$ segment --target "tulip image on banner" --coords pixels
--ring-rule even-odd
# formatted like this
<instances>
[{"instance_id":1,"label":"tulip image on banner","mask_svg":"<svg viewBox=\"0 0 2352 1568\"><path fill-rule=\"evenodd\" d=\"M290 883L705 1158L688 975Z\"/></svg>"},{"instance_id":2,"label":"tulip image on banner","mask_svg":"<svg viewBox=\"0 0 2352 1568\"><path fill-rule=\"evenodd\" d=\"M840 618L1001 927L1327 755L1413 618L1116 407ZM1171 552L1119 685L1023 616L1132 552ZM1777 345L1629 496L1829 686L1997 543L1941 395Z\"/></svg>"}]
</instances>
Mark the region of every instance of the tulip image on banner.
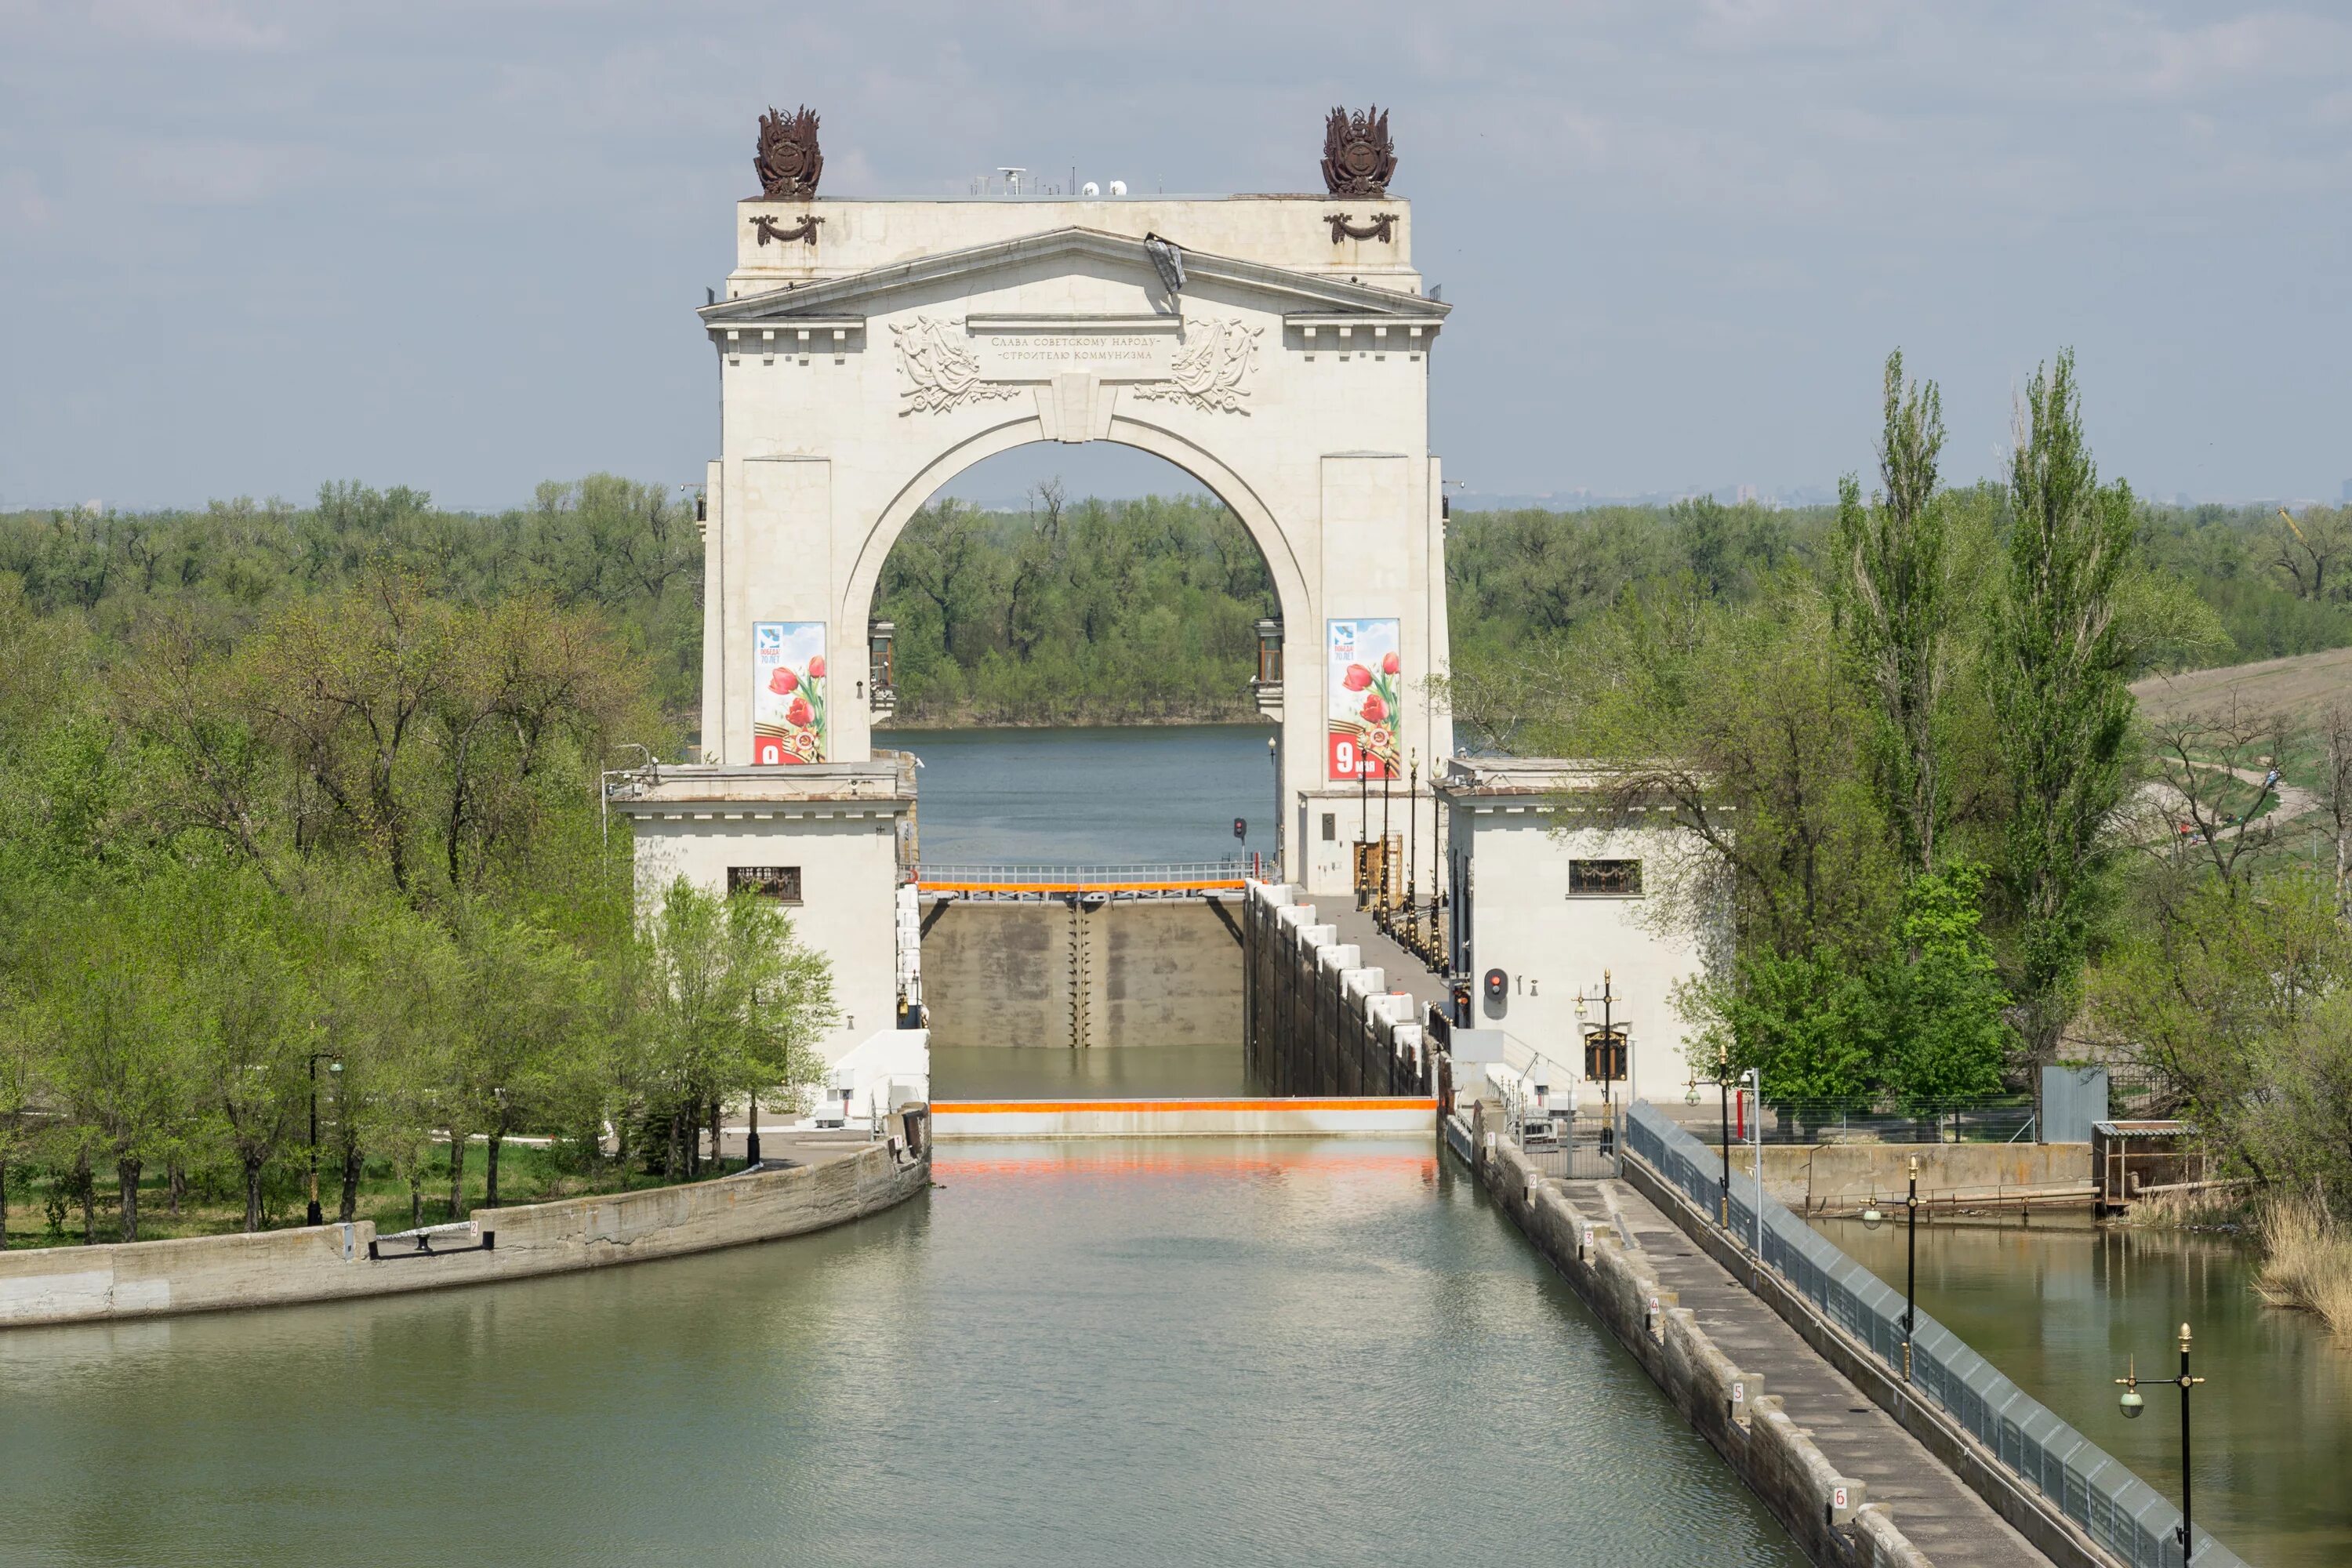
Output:
<instances>
[{"instance_id":1,"label":"tulip image on banner","mask_svg":"<svg viewBox=\"0 0 2352 1568\"><path fill-rule=\"evenodd\" d=\"M1328 621L1328 778L1334 781L1401 777L1399 735L1402 679L1398 618Z\"/></svg>"},{"instance_id":2,"label":"tulip image on banner","mask_svg":"<svg viewBox=\"0 0 2352 1568\"><path fill-rule=\"evenodd\" d=\"M752 762L756 764L802 764L824 761L827 757L825 622L756 622L753 626L754 637Z\"/></svg>"}]
</instances>

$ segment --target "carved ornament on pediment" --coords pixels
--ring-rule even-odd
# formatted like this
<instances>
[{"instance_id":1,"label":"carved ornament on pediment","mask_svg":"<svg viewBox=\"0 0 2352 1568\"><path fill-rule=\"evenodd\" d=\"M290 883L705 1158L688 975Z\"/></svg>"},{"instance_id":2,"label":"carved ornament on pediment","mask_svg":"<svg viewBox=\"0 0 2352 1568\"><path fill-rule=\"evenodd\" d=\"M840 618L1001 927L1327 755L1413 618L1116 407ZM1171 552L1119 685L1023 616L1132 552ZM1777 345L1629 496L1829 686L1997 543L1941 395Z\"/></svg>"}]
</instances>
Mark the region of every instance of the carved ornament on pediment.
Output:
<instances>
[{"instance_id":1,"label":"carved ornament on pediment","mask_svg":"<svg viewBox=\"0 0 2352 1568\"><path fill-rule=\"evenodd\" d=\"M1264 328L1234 319L1198 318L1139 331L1133 324L1084 331L1065 324L992 325L981 331L969 322L921 316L890 327L906 379L902 412L940 412L976 402L1014 396L1020 388L1075 373L1129 385L1139 399L1177 401L1208 411L1244 412Z\"/></svg>"},{"instance_id":2,"label":"carved ornament on pediment","mask_svg":"<svg viewBox=\"0 0 2352 1568\"><path fill-rule=\"evenodd\" d=\"M1242 403L1249 390L1245 384L1255 361L1262 328L1230 318L1188 321L1185 345L1173 356L1171 379L1137 386L1134 394L1139 399L1182 401L1207 411L1248 412Z\"/></svg>"},{"instance_id":3,"label":"carved ornament on pediment","mask_svg":"<svg viewBox=\"0 0 2352 1568\"><path fill-rule=\"evenodd\" d=\"M920 315L908 323L891 325L900 368L911 384L901 395L907 401L902 412L949 410L968 403L1012 397L1018 389L1012 384L986 381L979 361L967 342L963 323Z\"/></svg>"}]
</instances>

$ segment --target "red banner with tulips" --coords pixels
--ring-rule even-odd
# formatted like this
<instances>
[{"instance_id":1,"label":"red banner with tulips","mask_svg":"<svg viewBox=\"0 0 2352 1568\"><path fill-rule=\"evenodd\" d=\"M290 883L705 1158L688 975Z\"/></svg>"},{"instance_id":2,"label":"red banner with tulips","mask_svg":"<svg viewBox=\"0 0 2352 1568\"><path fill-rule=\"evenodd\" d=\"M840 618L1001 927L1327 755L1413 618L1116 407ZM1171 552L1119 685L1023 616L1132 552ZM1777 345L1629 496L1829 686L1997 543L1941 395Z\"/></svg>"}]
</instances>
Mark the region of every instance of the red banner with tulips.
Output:
<instances>
[{"instance_id":1,"label":"red banner with tulips","mask_svg":"<svg viewBox=\"0 0 2352 1568\"><path fill-rule=\"evenodd\" d=\"M1327 627L1328 710L1327 727L1328 779L1334 781L1401 777L1399 733L1402 679L1399 620L1392 618L1328 620Z\"/></svg>"},{"instance_id":2,"label":"red banner with tulips","mask_svg":"<svg viewBox=\"0 0 2352 1568\"><path fill-rule=\"evenodd\" d=\"M752 763L764 765L792 765L823 762L827 757L825 624L821 622L758 622L754 623L753 719Z\"/></svg>"}]
</instances>

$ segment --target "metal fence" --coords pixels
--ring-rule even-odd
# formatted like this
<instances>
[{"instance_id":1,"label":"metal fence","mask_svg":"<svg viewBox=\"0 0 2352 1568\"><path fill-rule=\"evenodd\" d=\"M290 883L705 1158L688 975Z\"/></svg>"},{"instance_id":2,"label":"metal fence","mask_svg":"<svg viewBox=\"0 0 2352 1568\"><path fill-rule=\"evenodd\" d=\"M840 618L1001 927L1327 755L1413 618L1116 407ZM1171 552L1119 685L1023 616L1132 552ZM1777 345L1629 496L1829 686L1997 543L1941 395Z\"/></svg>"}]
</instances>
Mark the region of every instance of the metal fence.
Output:
<instances>
[{"instance_id":1,"label":"metal fence","mask_svg":"<svg viewBox=\"0 0 2352 1568\"><path fill-rule=\"evenodd\" d=\"M2185 1568L2177 1531L2180 1510L2030 1395L1923 1310L1912 1338L1912 1387L1984 1444L2010 1471L2038 1490L2132 1568ZM1900 1376L1903 1359L1903 1297L1767 1194L1751 1178L1731 1182L1728 1234L1744 1250L1755 1251L1760 1224L1762 1260ZM1637 1105L1628 1123L1627 1149L1690 1197L1704 1215L1714 1216L1722 1199L1722 1158L1645 1103ZM2244 1568L2242 1560L2200 1529L2195 1556L2196 1568Z\"/></svg>"},{"instance_id":2,"label":"metal fence","mask_svg":"<svg viewBox=\"0 0 2352 1568\"><path fill-rule=\"evenodd\" d=\"M2030 1095L1930 1101L1909 1105L1858 1099L1767 1102L1759 1110L1751 1100L1743 1115L1761 1120L1763 1142L1777 1144L1812 1144L1860 1142L1895 1143L1988 1142L2031 1142L2034 1135L2035 1107ZM1711 1142L1715 1134L1714 1117L1706 1117L1697 1131ZM1734 1131L1733 1142L1746 1141L1750 1131Z\"/></svg>"}]
</instances>

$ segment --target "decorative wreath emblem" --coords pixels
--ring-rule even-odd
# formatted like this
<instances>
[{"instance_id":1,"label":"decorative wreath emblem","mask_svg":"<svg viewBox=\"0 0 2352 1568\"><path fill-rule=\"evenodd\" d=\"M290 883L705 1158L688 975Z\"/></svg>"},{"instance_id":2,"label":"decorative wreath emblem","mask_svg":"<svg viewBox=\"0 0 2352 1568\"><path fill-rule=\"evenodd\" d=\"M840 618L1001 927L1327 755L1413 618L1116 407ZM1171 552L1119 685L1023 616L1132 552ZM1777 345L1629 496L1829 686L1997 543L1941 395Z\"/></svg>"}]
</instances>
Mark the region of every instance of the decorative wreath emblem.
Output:
<instances>
[{"instance_id":1,"label":"decorative wreath emblem","mask_svg":"<svg viewBox=\"0 0 2352 1568\"><path fill-rule=\"evenodd\" d=\"M819 119L814 111L803 106L788 118L771 107L761 119L754 163L755 172L761 184L761 200L799 200L814 196L822 173L823 158L817 136Z\"/></svg>"},{"instance_id":2,"label":"decorative wreath emblem","mask_svg":"<svg viewBox=\"0 0 2352 1568\"><path fill-rule=\"evenodd\" d=\"M1387 113L1373 107L1353 116L1343 108L1334 108L1328 116L1322 167L1328 195L1355 196L1382 196L1394 172L1396 157L1389 132Z\"/></svg>"}]
</instances>

